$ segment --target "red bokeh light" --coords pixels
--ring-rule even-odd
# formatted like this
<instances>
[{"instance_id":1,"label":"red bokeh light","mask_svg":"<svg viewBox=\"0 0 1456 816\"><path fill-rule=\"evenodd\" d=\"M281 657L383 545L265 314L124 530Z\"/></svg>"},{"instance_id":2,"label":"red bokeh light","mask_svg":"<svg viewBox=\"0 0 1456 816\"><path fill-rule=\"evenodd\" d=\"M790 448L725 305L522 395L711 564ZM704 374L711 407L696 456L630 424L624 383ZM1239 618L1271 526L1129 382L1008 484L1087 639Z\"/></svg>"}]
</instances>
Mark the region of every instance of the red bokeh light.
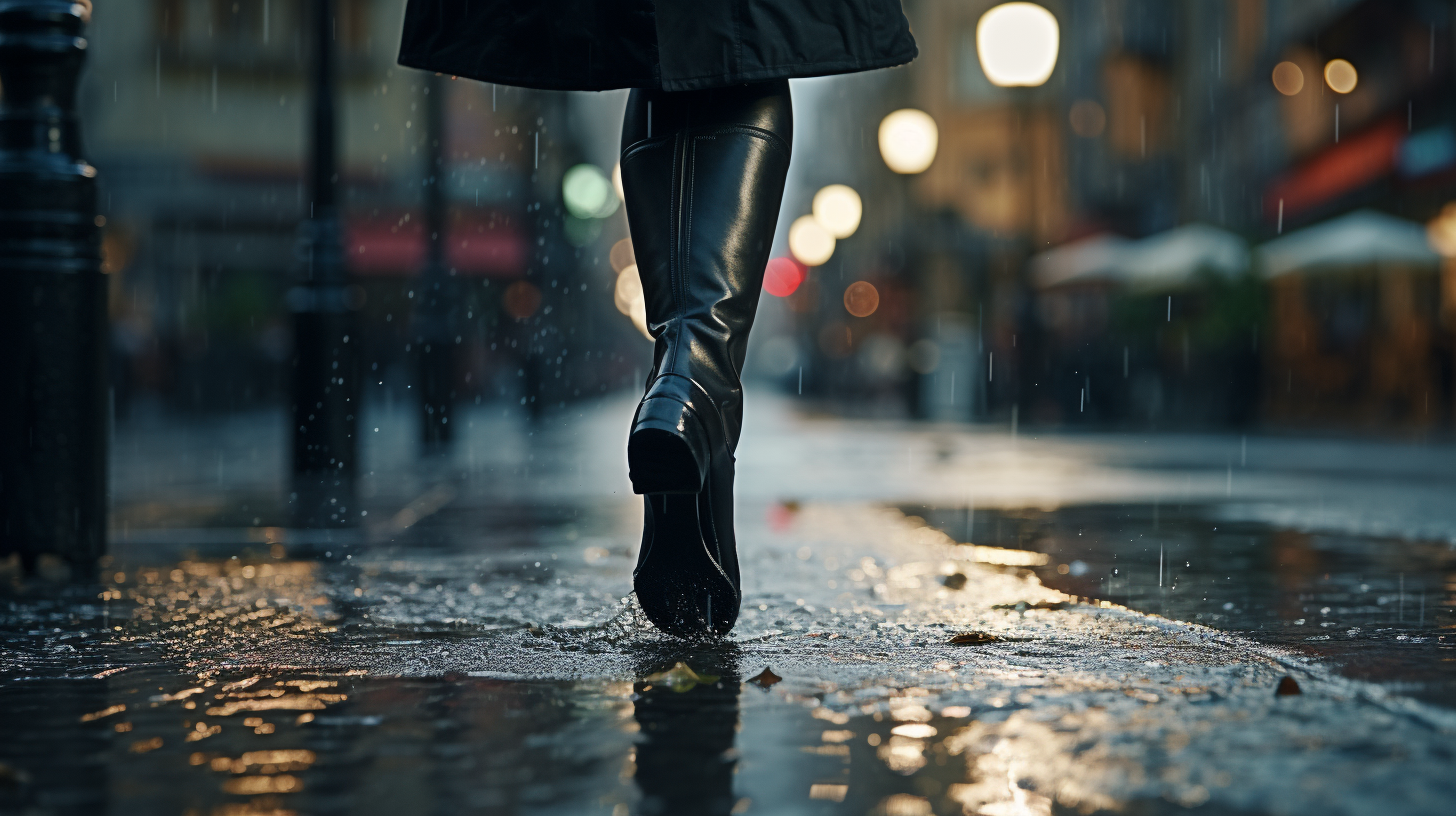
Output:
<instances>
[{"instance_id":1,"label":"red bokeh light","mask_svg":"<svg viewBox=\"0 0 1456 816\"><path fill-rule=\"evenodd\" d=\"M786 257L775 257L768 261L765 273L763 289L770 294L779 297L787 297L793 294L807 277L807 268L794 259Z\"/></svg>"}]
</instances>

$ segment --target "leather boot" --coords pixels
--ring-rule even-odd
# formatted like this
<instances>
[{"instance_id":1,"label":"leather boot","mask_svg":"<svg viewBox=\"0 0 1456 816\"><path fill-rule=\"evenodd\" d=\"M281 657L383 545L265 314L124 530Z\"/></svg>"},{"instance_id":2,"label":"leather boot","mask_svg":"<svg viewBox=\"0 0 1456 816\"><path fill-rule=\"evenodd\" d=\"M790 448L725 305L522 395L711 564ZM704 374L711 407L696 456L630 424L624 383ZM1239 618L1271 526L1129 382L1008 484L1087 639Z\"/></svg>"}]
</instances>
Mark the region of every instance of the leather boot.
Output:
<instances>
[{"instance_id":1,"label":"leather boot","mask_svg":"<svg viewBox=\"0 0 1456 816\"><path fill-rule=\"evenodd\" d=\"M738 567L732 520L734 455L742 423L741 372L777 220L790 157L793 114L786 81L680 93L634 90L627 107L621 164L629 224L645 296L647 323L655 342L654 361L627 445L633 491L646 495L646 524L633 584L644 612L661 630L682 635L726 634L736 620L740 600Z\"/></svg>"}]
</instances>

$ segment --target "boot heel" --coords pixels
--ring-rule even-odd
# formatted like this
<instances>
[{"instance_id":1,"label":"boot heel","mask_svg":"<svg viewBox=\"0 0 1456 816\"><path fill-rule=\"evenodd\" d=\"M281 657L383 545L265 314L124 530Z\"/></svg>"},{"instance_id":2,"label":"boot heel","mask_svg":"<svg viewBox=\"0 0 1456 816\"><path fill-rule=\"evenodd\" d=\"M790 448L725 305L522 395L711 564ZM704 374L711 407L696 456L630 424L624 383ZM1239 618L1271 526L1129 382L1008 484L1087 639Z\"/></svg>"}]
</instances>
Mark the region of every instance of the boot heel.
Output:
<instances>
[{"instance_id":1,"label":"boot heel","mask_svg":"<svg viewBox=\"0 0 1456 816\"><path fill-rule=\"evenodd\" d=\"M628 441L629 476L636 494L669 493L697 493L702 490L711 453L708 437L695 414L682 402L666 398L649 398L642 403Z\"/></svg>"}]
</instances>

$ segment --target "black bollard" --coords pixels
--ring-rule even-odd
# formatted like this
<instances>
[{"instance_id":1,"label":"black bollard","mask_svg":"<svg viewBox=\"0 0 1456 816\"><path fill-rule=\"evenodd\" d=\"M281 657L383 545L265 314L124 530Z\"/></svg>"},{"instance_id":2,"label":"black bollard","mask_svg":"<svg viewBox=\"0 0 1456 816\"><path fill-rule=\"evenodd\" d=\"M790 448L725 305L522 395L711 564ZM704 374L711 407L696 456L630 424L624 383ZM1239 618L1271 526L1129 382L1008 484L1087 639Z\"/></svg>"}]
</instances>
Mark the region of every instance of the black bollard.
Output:
<instances>
[{"instance_id":1,"label":"black bollard","mask_svg":"<svg viewBox=\"0 0 1456 816\"><path fill-rule=\"evenodd\" d=\"M427 454L442 453L448 449L453 433L451 422L455 397L456 343L453 329L457 295L453 278L446 267L447 207L443 186L445 179L445 98L447 85L442 76L432 75L426 79L425 114L426 174L423 186L427 257L419 282L413 321L413 332L422 410L423 451Z\"/></svg>"},{"instance_id":2,"label":"black bollard","mask_svg":"<svg viewBox=\"0 0 1456 816\"><path fill-rule=\"evenodd\" d=\"M333 0L312 0L313 76L314 103L311 122L310 213L300 229L301 281L287 295L294 318L293 395L293 519L298 527L354 527L360 512L354 499L357 462L357 420L361 388L357 370L358 344L355 317L362 291L350 285L343 250L342 223L338 205L337 139L334 107Z\"/></svg>"},{"instance_id":3,"label":"black bollard","mask_svg":"<svg viewBox=\"0 0 1456 816\"><path fill-rule=\"evenodd\" d=\"M106 517L108 396L105 379L106 285L101 271L94 168L84 162L75 105L77 83L85 52L83 6L59 0L0 0L0 554L18 552L29 570L41 554L56 554L67 560L79 575L90 574L105 547Z\"/></svg>"}]
</instances>

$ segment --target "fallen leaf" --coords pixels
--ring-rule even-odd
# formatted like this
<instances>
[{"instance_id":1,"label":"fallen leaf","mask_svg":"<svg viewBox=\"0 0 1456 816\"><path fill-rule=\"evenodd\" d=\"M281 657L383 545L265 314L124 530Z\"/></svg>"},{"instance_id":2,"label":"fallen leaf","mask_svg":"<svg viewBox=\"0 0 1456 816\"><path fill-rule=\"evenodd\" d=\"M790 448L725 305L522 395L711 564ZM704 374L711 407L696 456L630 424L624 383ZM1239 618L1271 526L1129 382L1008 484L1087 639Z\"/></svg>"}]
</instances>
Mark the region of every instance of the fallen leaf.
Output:
<instances>
[{"instance_id":1,"label":"fallen leaf","mask_svg":"<svg viewBox=\"0 0 1456 816\"><path fill-rule=\"evenodd\" d=\"M947 642L953 645L972 645L1005 642L1006 639L992 634L981 632L968 632L955 635Z\"/></svg>"},{"instance_id":2,"label":"fallen leaf","mask_svg":"<svg viewBox=\"0 0 1456 816\"><path fill-rule=\"evenodd\" d=\"M1275 692L1275 696L1290 696L1302 694L1302 690L1298 683L1291 676L1284 676L1279 682Z\"/></svg>"},{"instance_id":3,"label":"fallen leaf","mask_svg":"<svg viewBox=\"0 0 1456 816\"><path fill-rule=\"evenodd\" d=\"M767 667L755 677L749 679L748 682L753 683L764 689L768 689L773 685L783 680L783 678L773 673L771 669Z\"/></svg>"},{"instance_id":4,"label":"fallen leaf","mask_svg":"<svg viewBox=\"0 0 1456 816\"><path fill-rule=\"evenodd\" d=\"M701 675L695 672L683 662L677 662L670 670L649 675L643 681L656 685L663 685L676 692L687 692L699 684L706 684L716 682L720 677L711 675Z\"/></svg>"}]
</instances>

